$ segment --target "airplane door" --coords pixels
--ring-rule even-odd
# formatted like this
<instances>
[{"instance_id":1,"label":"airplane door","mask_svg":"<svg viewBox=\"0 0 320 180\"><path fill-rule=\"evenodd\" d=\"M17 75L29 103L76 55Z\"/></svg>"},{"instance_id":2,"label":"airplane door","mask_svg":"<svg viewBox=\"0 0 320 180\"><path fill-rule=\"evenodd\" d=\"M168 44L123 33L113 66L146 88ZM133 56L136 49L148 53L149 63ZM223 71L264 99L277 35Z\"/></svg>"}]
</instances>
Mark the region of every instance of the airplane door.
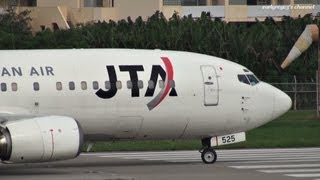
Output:
<instances>
[{"instance_id":1,"label":"airplane door","mask_svg":"<svg viewBox=\"0 0 320 180\"><path fill-rule=\"evenodd\" d=\"M219 86L216 71L214 67L213 66L205 65L206 66L201 66L201 69L203 78L204 96L204 105L207 106L217 106L219 101L219 93L218 88Z\"/></svg>"}]
</instances>

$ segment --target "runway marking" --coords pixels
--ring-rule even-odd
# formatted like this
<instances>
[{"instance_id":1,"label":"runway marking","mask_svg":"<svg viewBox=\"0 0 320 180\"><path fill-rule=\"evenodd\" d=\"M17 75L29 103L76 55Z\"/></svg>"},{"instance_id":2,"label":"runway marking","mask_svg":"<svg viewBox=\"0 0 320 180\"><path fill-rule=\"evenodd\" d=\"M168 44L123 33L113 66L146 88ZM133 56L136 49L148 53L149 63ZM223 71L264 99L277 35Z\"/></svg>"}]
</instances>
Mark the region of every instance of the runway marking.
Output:
<instances>
[{"instance_id":1,"label":"runway marking","mask_svg":"<svg viewBox=\"0 0 320 180\"><path fill-rule=\"evenodd\" d=\"M225 162L228 167L241 170L252 170L261 173L271 173L294 178L319 178L314 180L320 180L320 148L293 148L291 149L256 149L234 150L217 150L218 158L218 162ZM83 156L96 156L102 158L117 158L131 160L156 161L161 161L177 163L202 163L199 151L159 151L157 152L124 152L102 153L91 153L83 154Z\"/></svg>"},{"instance_id":2,"label":"runway marking","mask_svg":"<svg viewBox=\"0 0 320 180\"><path fill-rule=\"evenodd\" d=\"M285 162L283 163L298 162L320 162L320 148L299 148L297 149L260 149L238 150L217 150L218 158L218 162L251 163L277 163ZM112 158L133 159L153 161L183 162L201 162L200 153L197 151L168 151L166 152L126 152L104 153L94 153L82 154L85 156L98 156L104 158Z\"/></svg>"},{"instance_id":3,"label":"runway marking","mask_svg":"<svg viewBox=\"0 0 320 180\"><path fill-rule=\"evenodd\" d=\"M320 167L320 164L273 164L271 165L265 165L245 166L228 166L230 167L238 169L246 169L251 170L249 169L255 170L259 172L266 173L280 173L284 175L285 176L301 178L309 178L320 177L320 168L314 168L316 167ZM294 173L292 174L287 174L289 173Z\"/></svg>"},{"instance_id":4,"label":"runway marking","mask_svg":"<svg viewBox=\"0 0 320 180\"><path fill-rule=\"evenodd\" d=\"M250 170L254 170L258 172L265 173L277 173L281 175L290 177L299 178L320 178L320 151L315 149L310 150L308 149L302 149L299 151L288 151L287 153L282 150L278 152L272 152L275 154L270 154L270 152L262 153L261 156L255 154L250 157L250 153L242 155L241 159L248 159L243 162L234 162L231 164L239 164L230 166L229 167L237 169ZM240 158L236 157L232 160L240 160ZM320 180L320 179L312 179L315 180ZM293 165L292 162L296 162ZM258 165L251 165L256 164Z\"/></svg>"},{"instance_id":5,"label":"runway marking","mask_svg":"<svg viewBox=\"0 0 320 180\"><path fill-rule=\"evenodd\" d=\"M270 173L293 173L308 172L320 172L320 168L315 168L317 169L280 169L264 170L258 170L259 172Z\"/></svg>"},{"instance_id":6,"label":"runway marking","mask_svg":"<svg viewBox=\"0 0 320 180\"><path fill-rule=\"evenodd\" d=\"M315 173L317 174L285 174L285 176L296 177L307 177L305 178L314 177L320 177L320 173Z\"/></svg>"},{"instance_id":7,"label":"runway marking","mask_svg":"<svg viewBox=\"0 0 320 180\"><path fill-rule=\"evenodd\" d=\"M291 164L282 164L280 165L261 165L245 166L230 166L230 167L238 169L258 169L275 168L297 168L314 167L320 167L320 164L293 164L295 165Z\"/></svg>"},{"instance_id":8,"label":"runway marking","mask_svg":"<svg viewBox=\"0 0 320 180\"><path fill-rule=\"evenodd\" d=\"M169 155L165 156L159 156L153 155L155 156L117 156L119 157L113 156L99 156L105 158L107 157L110 158L135 159L142 160L155 161L168 161L170 162L178 160L201 160L199 156L199 155L191 157L189 156L173 156ZM261 163L258 159L254 158L243 158L239 159L235 158L220 158L219 157L218 162L233 162L240 163L236 161L244 161L247 163L248 161L252 161L256 163ZM292 162L296 162L298 160L297 159L302 161L300 162L305 162L309 160L311 160L311 162L319 162L320 160L320 158L319 157L316 161L315 158L314 158L268 158L268 160L273 160L270 162L276 162L279 160L287 160L284 162L288 162L288 159L291 160L295 160Z\"/></svg>"},{"instance_id":9,"label":"runway marking","mask_svg":"<svg viewBox=\"0 0 320 180\"><path fill-rule=\"evenodd\" d=\"M319 159L309 159L311 160L307 159L305 160L303 159L299 160L265 160L267 161L263 160L251 161L238 162L234 162L232 163L243 164L251 164L266 163L283 163L298 162L319 162Z\"/></svg>"},{"instance_id":10,"label":"runway marking","mask_svg":"<svg viewBox=\"0 0 320 180\"><path fill-rule=\"evenodd\" d=\"M234 156L238 154L247 154L254 155L252 154L263 155L270 154L274 155L283 154L299 154L303 155L308 154L319 155L320 151L320 148L299 148L295 149L256 149L236 150L216 150L217 154L219 154L223 156L225 156L229 155ZM199 152L197 151L158 151L153 152L122 152L102 153L85 153L81 155L91 155L95 156L99 155L103 156L104 155L108 156L109 155L114 155L119 154L123 155L128 154L126 155L141 154L166 154L164 155L171 154L199 154Z\"/></svg>"},{"instance_id":11,"label":"runway marking","mask_svg":"<svg viewBox=\"0 0 320 180\"><path fill-rule=\"evenodd\" d=\"M240 156L242 157L236 157L239 156L235 154L231 155L225 155L220 153L216 153L223 158L233 158L242 159L243 157L243 156L251 158L287 158L304 157L308 158L307 157L313 158L314 157L319 157L319 153L311 154L275 154L268 154L258 155L244 154ZM144 155L143 153L137 154L116 154L100 155L100 157L109 157L114 156L112 157L119 156L123 156L127 155L139 157L152 156L158 155L161 156L165 155L168 156L178 156L195 155L199 155L199 152L195 153L165 153L167 154L159 153L150 153L146 152ZM281 157L278 156L281 155Z\"/></svg>"}]
</instances>

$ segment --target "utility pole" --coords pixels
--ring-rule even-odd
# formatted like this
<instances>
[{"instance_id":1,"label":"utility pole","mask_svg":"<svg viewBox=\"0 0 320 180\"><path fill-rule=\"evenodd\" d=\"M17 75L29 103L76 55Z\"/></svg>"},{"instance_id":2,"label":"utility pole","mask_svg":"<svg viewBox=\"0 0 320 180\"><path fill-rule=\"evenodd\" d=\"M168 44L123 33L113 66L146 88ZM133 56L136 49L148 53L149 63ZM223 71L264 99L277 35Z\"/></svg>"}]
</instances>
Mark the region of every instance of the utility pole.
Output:
<instances>
[{"instance_id":1,"label":"utility pole","mask_svg":"<svg viewBox=\"0 0 320 180\"><path fill-rule=\"evenodd\" d=\"M319 118L320 116L320 42L319 40L315 42L317 42L317 57L318 67L316 71L316 92L317 92L316 96L317 100L316 98L317 103L316 101L317 118ZM318 22L320 19L320 18L317 14L315 17L315 18Z\"/></svg>"},{"instance_id":2,"label":"utility pole","mask_svg":"<svg viewBox=\"0 0 320 180\"><path fill-rule=\"evenodd\" d=\"M317 97L317 108L316 106L317 112L317 118L319 118L320 116L320 44L318 43L320 43L318 40L317 45L317 55L318 67L316 73L316 81Z\"/></svg>"}]
</instances>

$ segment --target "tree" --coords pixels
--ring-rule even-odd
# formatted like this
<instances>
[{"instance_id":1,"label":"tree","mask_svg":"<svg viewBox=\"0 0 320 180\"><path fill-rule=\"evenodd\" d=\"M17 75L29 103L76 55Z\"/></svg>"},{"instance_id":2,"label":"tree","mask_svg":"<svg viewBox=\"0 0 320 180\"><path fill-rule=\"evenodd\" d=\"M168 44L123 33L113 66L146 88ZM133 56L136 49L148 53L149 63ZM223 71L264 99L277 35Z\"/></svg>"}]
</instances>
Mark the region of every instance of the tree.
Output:
<instances>
[{"instance_id":1,"label":"tree","mask_svg":"<svg viewBox=\"0 0 320 180\"><path fill-rule=\"evenodd\" d=\"M23 11L17 14L14 8L9 8L4 14L0 14L0 49L6 49L27 48L32 48L30 43L32 36L30 24L31 18L29 17L30 11Z\"/></svg>"}]
</instances>

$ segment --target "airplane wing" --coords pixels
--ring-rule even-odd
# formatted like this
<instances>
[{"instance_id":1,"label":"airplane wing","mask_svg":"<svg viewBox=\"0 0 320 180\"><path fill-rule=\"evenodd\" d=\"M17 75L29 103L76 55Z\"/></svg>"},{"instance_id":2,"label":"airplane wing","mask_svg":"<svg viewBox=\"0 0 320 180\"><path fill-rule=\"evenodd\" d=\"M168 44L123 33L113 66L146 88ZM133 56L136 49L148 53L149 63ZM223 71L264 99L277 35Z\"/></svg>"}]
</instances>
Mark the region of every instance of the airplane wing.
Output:
<instances>
[{"instance_id":1,"label":"airplane wing","mask_svg":"<svg viewBox=\"0 0 320 180\"><path fill-rule=\"evenodd\" d=\"M28 114L14 114L0 113L0 126L5 124L7 122L12 121L16 121L24 119L29 119L39 117L43 117L43 116Z\"/></svg>"},{"instance_id":2,"label":"airplane wing","mask_svg":"<svg viewBox=\"0 0 320 180\"><path fill-rule=\"evenodd\" d=\"M37 117L41 117L40 115L36 115L32 113L28 110L23 108L11 107L0 107L0 126L2 123L2 125L9 121L11 121L25 119Z\"/></svg>"}]
</instances>

